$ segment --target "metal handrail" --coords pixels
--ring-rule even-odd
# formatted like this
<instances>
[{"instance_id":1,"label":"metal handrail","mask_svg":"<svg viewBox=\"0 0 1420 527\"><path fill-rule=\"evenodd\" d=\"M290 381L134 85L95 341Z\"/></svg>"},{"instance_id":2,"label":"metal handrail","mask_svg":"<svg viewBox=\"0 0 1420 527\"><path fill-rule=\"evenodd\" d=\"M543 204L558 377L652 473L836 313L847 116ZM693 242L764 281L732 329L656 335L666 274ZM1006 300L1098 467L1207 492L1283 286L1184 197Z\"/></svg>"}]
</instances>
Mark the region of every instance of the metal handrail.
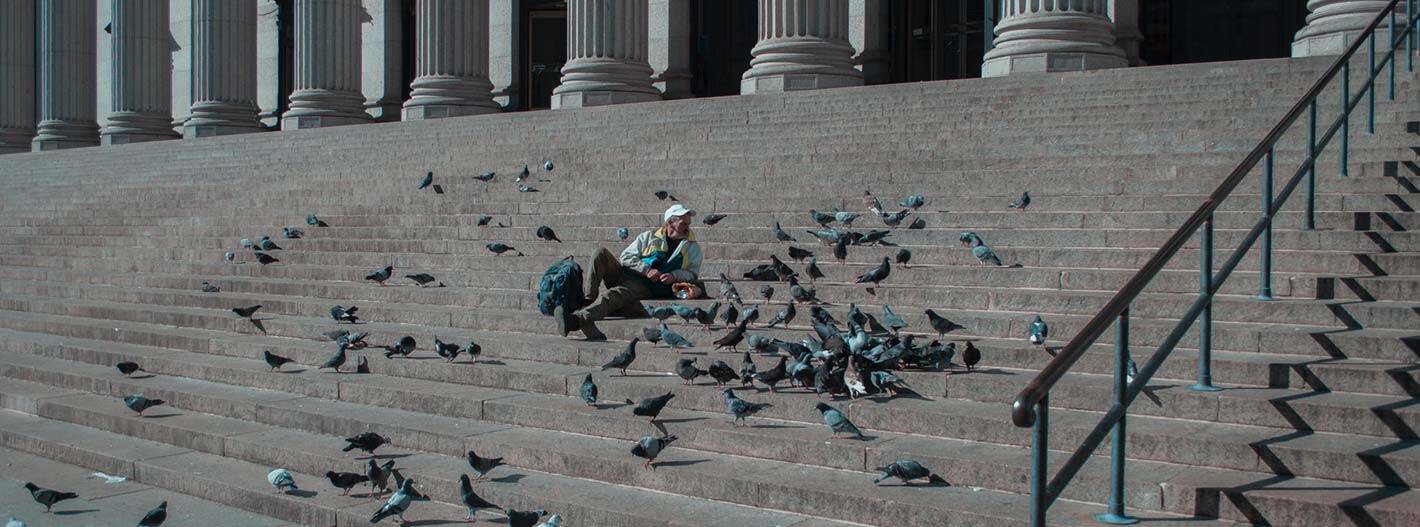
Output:
<instances>
[{"instance_id":1,"label":"metal handrail","mask_svg":"<svg viewBox=\"0 0 1420 527\"><path fill-rule=\"evenodd\" d=\"M1110 300L1019 393L1012 403L1012 420L1019 427L1033 427L1031 489L1031 525L1044 526L1045 513L1107 435L1113 434L1112 486L1108 512L1096 517L1104 523L1134 523L1123 511L1124 440L1127 409L1196 321L1200 322L1199 375L1194 391L1217 391L1211 382L1211 342L1212 298L1259 238L1264 242L1258 300L1271 300L1272 221L1277 213L1303 181L1307 181L1304 229L1314 229L1316 159L1335 136L1341 133L1340 175L1346 176L1349 148L1349 123L1352 111L1368 96L1368 132L1374 133L1374 96L1376 79L1388 65L1390 69L1390 99L1394 99L1396 53L1402 44L1397 38L1395 18L1400 1L1406 2L1406 22L1402 36L1407 55L1407 68L1412 73L1420 0L1392 0L1229 175ZM1045 479L1050 390L1111 326L1116 326L1114 403L1053 478ZM1142 366L1131 383L1125 383L1125 366L1128 355L1129 306L1195 233L1201 234L1200 293L1171 332ZM1261 162L1265 160L1262 214L1227 261L1215 274L1212 269L1213 219L1218 207ZM1274 153L1279 141L1304 113L1309 114L1308 155L1274 199L1272 184ZM1320 138L1316 137L1318 97L1340 73L1342 77L1340 114ZM1370 45L1367 80L1352 97L1349 62L1366 42ZM1390 43L1380 66L1376 66L1375 31L1390 16Z\"/></svg>"}]
</instances>

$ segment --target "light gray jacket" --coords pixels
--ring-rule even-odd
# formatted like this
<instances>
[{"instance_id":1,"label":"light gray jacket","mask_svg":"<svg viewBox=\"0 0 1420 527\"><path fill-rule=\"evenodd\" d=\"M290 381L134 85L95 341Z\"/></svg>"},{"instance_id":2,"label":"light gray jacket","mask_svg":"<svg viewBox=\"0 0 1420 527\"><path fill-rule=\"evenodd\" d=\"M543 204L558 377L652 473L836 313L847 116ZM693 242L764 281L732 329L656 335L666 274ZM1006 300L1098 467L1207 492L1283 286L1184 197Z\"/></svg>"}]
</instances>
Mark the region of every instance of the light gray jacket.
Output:
<instances>
[{"instance_id":1,"label":"light gray jacket","mask_svg":"<svg viewBox=\"0 0 1420 527\"><path fill-rule=\"evenodd\" d=\"M692 231L686 239L681 241L674 252L669 256L668 260L673 261L677 258L683 258L681 268L670 272L677 282L693 282L697 280L702 265L702 253ZM638 272L644 273L648 266L643 259L658 245L665 241L660 235L661 229L646 231L637 236L621 253L619 257L621 264Z\"/></svg>"}]
</instances>

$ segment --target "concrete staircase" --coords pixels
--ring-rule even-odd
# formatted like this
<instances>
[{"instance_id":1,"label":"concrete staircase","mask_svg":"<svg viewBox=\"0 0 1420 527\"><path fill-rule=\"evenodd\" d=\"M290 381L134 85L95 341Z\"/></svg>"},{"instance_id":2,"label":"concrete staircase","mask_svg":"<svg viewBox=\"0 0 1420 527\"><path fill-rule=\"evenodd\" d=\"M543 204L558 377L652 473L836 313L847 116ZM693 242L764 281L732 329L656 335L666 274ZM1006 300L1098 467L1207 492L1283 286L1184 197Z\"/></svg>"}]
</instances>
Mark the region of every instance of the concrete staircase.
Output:
<instances>
[{"instance_id":1,"label":"concrete staircase","mask_svg":"<svg viewBox=\"0 0 1420 527\"><path fill-rule=\"evenodd\" d=\"M30 414L20 427L0 418L0 446L132 477L142 483L305 525L362 525L378 504L339 495L316 475L363 463L339 452L340 438L370 429L393 439L389 453L436 501L417 504L409 520L462 519L455 492L465 450L507 457L510 466L476 489L491 501L516 509L545 508L573 525L1017 525L1026 521L1029 433L1010 424L1007 402L1051 357L1025 343L1026 326L1037 312L1052 324L1052 347L1074 335L1329 64L1308 58L898 85L387 124L0 157L0 407ZM1400 75L1396 101L1378 100L1375 136L1353 120L1348 178L1339 178L1334 153L1320 160L1317 231L1301 231L1301 198L1294 198L1277 220L1274 302L1256 301L1258 257L1247 257L1216 301L1214 375L1223 393L1191 392L1197 339L1187 338L1131 411L1127 502L1132 513L1162 524L1420 525L1420 410L1419 191L1416 75ZM967 327L951 336L984 350L978 372L902 371L922 398L836 400L872 440L832 439L804 390L740 392L745 399L775 403L752 428L731 426L718 389L667 375L681 356L738 363L740 356L708 345L722 330L675 327L700 345L684 353L642 343L631 376L611 376L596 370L652 321L614 320L602 323L611 343L563 339L534 308L537 277L553 260L621 246L614 231L653 226L666 204L651 195L663 188L702 213L729 214L717 227L695 226L707 256L703 277L727 273L753 305L759 284L738 279L746 269L788 249L768 232L777 219L829 274L814 287L839 321L852 302L877 315L885 302L927 336L926 307ZM851 280L897 248L854 247L842 264L807 234L809 208L860 210L865 187L887 201L923 193L925 229L896 228L889 239L915 253L872 297ZM1110 345L1107 337L1056 387L1051 446L1063 452L1077 445L1110 402ZM1197 251L1190 246L1133 307L1135 354L1151 352L1197 293ZM333 304L359 305L371 343L418 338L416 358L388 360L366 349L373 374L336 374L315 369L334 351L327 312ZM616 403L587 408L575 395L590 370L608 402L675 392L664 425L681 438L652 473L628 453L632 441L656 430ZM1058 524L1089 524L1107 497L1108 467L1101 451L1050 512ZM1255 173L1217 217L1220 264L1254 220L1260 197ZM873 468L899 458L914 458L951 481L951 487L872 486ZM449 288L418 288L399 278L382 288L361 279L383 265L433 274ZM960 230L976 230L1013 268L980 267L955 240ZM438 361L428 349L434 337L484 347L477 364ZM262 474L274 466L288 466L315 496L273 495ZM1277 151L1278 181L1291 176L1306 148L1300 128ZM279 263L262 266L236 241L266 234L277 238ZM170 401L147 418L136 418L115 400L133 392ZM753 332L795 341L812 333L804 311L794 325ZM306 365L273 374L260 359L264 349ZM512 178L526 163L534 169L536 193L515 193ZM227 309L260 303L265 333ZM513 244L527 256L493 256L482 247L493 240ZM124 378L110 366L127 359L152 373ZM446 194L413 190L428 169ZM1005 208L1024 189L1035 199L1026 213ZM537 226L551 225L565 243L537 241ZM304 239L280 239L282 226L301 227ZM304 226L305 215L317 214L331 227ZM471 178L489 169L500 173L493 184ZM202 280L221 286L220 294L199 291ZM783 306L780 292L760 320ZM882 227L865 214L858 229ZM228 249L246 263L223 262Z\"/></svg>"}]
</instances>

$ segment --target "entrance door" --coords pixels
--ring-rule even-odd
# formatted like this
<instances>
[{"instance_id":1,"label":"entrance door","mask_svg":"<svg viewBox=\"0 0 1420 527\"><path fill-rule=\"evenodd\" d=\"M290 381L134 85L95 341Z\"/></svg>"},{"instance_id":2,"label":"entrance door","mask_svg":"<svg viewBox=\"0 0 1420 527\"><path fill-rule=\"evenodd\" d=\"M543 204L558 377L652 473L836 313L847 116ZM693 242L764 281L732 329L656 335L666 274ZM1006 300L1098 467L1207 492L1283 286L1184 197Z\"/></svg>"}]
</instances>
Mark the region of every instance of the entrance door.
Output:
<instances>
[{"instance_id":1,"label":"entrance door","mask_svg":"<svg viewBox=\"0 0 1420 527\"><path fill-rule=\"evenodd\" d=\"M523 91L522 98L526 105L525 109L550 109L552 92L560 83L560 71L567 59L567 17L565 4L558 2L531 7L527 13L527 24L524 66L521 70Z\"/></svg>"},{"instance_id":2,"label":"entrance door","mask_svg":"<svg viewBox=\"0 0 1420 527\"><path fill-rule=\"evenodd\" d=\"M892 82L907 82L979 77L985 46L985 19L987 2L982 0L894 0L888 5L891 32Z\"/></svg>"}]
</instances>

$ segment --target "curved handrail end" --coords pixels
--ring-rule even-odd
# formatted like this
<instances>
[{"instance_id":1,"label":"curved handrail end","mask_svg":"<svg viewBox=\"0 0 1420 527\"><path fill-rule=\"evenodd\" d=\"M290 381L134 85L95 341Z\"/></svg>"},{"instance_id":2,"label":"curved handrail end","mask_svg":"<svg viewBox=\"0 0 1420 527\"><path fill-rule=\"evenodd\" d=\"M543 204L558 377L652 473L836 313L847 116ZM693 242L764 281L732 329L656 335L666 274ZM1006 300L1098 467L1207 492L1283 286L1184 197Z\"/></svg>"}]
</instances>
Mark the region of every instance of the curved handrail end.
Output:
<instances>
[{"instance_id":1,"label":"curved handrail end","mask_svg":"<svg viewBox=\"0 0 1420 527\"><path fill-rule=\"evenodd\" d=\"M1036 419L1036 413L1034 410L1034 403L1023 400L1024 394L1016 396L1018 397L1012 401L1012 419L1014 424L1019 427L1026 428L1033 427Z\"/></svg>"}]
</instances>

